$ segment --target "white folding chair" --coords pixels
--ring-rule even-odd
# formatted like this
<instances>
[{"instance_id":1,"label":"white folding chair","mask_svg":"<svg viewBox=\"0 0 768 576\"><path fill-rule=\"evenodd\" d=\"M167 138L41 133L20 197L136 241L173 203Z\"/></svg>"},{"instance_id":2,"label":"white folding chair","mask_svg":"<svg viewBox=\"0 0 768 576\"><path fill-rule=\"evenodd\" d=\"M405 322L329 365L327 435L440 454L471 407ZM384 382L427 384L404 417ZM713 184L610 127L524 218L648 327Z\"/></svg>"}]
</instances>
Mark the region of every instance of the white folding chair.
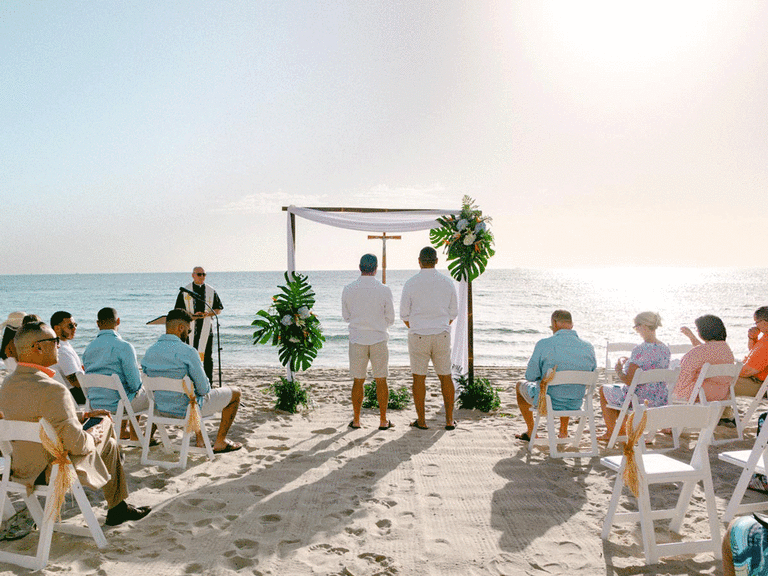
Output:
<instances>
[{"instance_id":1,"label":"white folding chair","mask_svg":"<svg viewBox=\"0 0 768 576\"><path fill-rule=\"evenodd\" d=\"M618 353L627 353L627 357L637 345L637 343L629 342L614 342L606 341L605 371L604 376L606 383L611 383L615 374L614 366L618 357L613 357Z\"/></svg>"},{"instance_id":2,"label":"white folding chair","mask_svg":"<svg viewBox=\"0 0 768 576\"><path fill-rule=\"evenodd\" d=\"M708 402L703 386L704 381L708 378L717 377L727 377L731 379L729 383L729 397L719 401L722 407L729 406L733 409L737 432L737 437L718 440L713 439L712 445L717 445L737 440L743 440L743 425L739 417L739 411L734 388L735 384L743 365L739 362L732 364L722 364L712 365L706 362L702 367L689 398L686 404L694 404L697 400L702 404L707 404Z\"/></svg>"},{"instance_id":3,"label":"white folding chair","mask_svg":"<svg viewBox=\"0 0 768 576\"><path fill-rule=\"evenodd\" d=\"M668 388L676 382L679 375L679 369L675 370L663 369L656 369L645 371L637 369L629 386L625 398L621 405L617 405L607 404L608 407L619 411L614 428L607 444L607 448L612 448L619 438L624 439L627 437L619 434L625 418L630 410L637 411L639 402L635 392L638 385L657 382L663 382L667 384Z\"/></svg>"},{"instance_id":4,"label":"white folding chair","mask_svg":"<svg viewBox=\"0 0 768 576\"><path fill-rule=\"evenodd\" d=\"M115 391L119 396L117 407L114 413L114 431L120 445L129 446L143 446L143 434L138 422L137 416L146 415L147 411L141 411L137 414L133 409L131 402L128 397L118 375L86 374L78 374L77 378L86 397L86 406L88 410L92 409L88 395L88 390L92 388L103 388ZM120 439L122 422L127 419L132 425L139 439L135 441L128 439Z\"/></svg>"},{"instance_id":5,"label":"white folding chair","mask_svg":"<svg viewBox=\"0 0 768 576\"><path fill-rule=\"evenodd\" d=\"M54 369L54 379L58 381L64 385L68 389L72 388L72 386L68 379L63 375L61 371L57 368L58 369ZM79 410L84 408L87 404L79 404L75 401L76 405ZM80 376L78 373L76 376Z\"/></svg>"},{"instance_id":6,"label":"white folding chair","mask_svg":"<svg viewBox=\"0 0 768 576\"><path fill-rule=\"evenodd\" d=\"M580 408L575 410L553 410L551 395L547 392L546 397L547 412L546 416L547 442L542 440L537 442L536 438L541 416L536 406L532 406L534 425L528 448L532 452L535 445L548 443L551 457L555 458L572 457L592 457L598 455L593 405L593 397L598 376L598 372L580 371L558 371L548 386L548 391L555 387L565 385L583 385L585 389ZM569 417L579 419L574 437L558 438L559 417ZM578 447L584 431L585 426L589 426L590 442L590 452L579 452ZM562 444L569 444L577 451L561 451L558 447Z\"/></svg>"},{"instance_id":7,"label":"white folding chair","mask_svg":"<svg viewBox=\"0 0 768 576\"><path fill-rule=\"evenodd\" d=\"M714 429L717 424L721 407L716 401L708 405L675 405L647 409L643 406L635 413L634 423L639 424L643 414L647 414L646 434L640 435L634 447L639 489L636 498L638 511L616 512L625 482L626 455L607 456L601 459L601 464L617 472L617 476L602 532L602 539L608 539L612 524L628 522L640 523L646 563L655 564L661 556L672 556L691 553L712 552L717 559L721 557L720 528L715 505L715 497L709 463L708 450ZM710 533L710 538L703 540L662 543L656 542L654 520L670 519L669 530L679 534L685 514L696 485L702 483ZM644 452L645 441L648 434L673 426L699 430L699 436L690 461L686 463L669 457L665 454ZM651 484L680 483L680 491L675 507L668 509L652 509L649 489Z\"/></svg>"},{"instance_id":8,"label":"white folding chair","mask_svg":"<svg viewBox=\"0 0 768 576\"><path fill-rule=\"evenodd\" d=\"M0 485L0 508L6 509L9 493L17 494L23 499L39 530L39 539L35 555L32 556L0 549L0 562L7 562L30 569L42 569L47 565L51 544L53 530L79 536L91 536L100 549L108 544L72 464L66 464L73 479L70 490L73 494L87 526L74 525L69 522L54 522L56 514L53 495L58 476L65 473L58 464L53 464L49 485L36 485L32 494L27 495L27 486L11 480L10 471L13 454L12 441L20 441L41 443L40 436L41 426L45 429L49 438L56 438L56 434L51 425L44 420L38 422L25 422L0 419L0 447L6 464L3 469ZM39 497L43 497L45 501L44 506L40 506Z\"/></svg>"},{"instance_id":9,"label":"white folding chair","mask_svg":"<svg viewBox=\"0 0 768 576\"><path fill-rule=\"evenodd\" d=\"M718 455L718 459L743 468L742 472L736 485L723 517L723 521L728 523L737 515L754 512L759 510L768 509L768 500L763 496L756 502L743 504L742 500L754 473L766 475L768 468L768 425L763 425L760 434L756 437L752 450L740 450L723 452Z\"/></svg>"},{"instance_id":10,"label":"white folding chair","mask_svg":"<svg viewBox=\"0 0 768 576\"><path fill-rule=\"evenodd\" d=\"M159 391L177 392L185 396L182 380L163 377L150 377L144 374L142 378L143 384L149 399L149 406L142 449L141 463L145 465L154 464L170 468L186 468L189 453L205 454L212 462L215 457L205 427L206 421L211 420L210 416L201 418L201 430L205 448L199 448L190 445L190 440L195 437L194 432L187 432L187 427L191 417L191 411L188 404L184 417L177 417L159 413L155 406L155 393ZM165 453L172 453L178 450L179 454L179 461L157 460L149 459L149 448L150 434L153 424L157 426ZM166 426L173 426L182 427L182 435L180 445L175 445L171 442ZM194 384L187 379L187 389L194 390Z\"/></svg>"},{"instance_id":11,"label":"white folding chair","mask_svg":"<svg viewBox=\"0 0 768 576\"><path fill-rule=\"evenodd\" d=\"M674 344L668 345L670 352L671 357L670 360L670 369L677 369L680 365L681 357L693 348L692 344L688 343L684 344Z\"/></svg>"},{"instance_id":12,"label":"white folding chair","mask_svg":"<svg viewBox=\"0 0 768 576\"><path fill-rule=\"evenodd\" d=\"M758 409L762 401L768 394L768 377L762 384L754 398L750 403L741 420L742 428L746 428L751 419Z\"/></svg>"}]
</instances>

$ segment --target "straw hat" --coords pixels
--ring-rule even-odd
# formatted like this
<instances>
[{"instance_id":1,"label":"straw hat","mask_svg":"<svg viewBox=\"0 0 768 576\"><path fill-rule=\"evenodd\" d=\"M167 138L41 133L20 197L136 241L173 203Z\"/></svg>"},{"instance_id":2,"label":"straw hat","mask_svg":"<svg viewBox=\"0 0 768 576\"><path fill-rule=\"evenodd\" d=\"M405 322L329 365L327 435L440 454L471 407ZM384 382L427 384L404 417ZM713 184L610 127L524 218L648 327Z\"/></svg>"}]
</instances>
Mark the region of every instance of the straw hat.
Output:
<instances>
[{"instance_id":1,"label":"straw hat","mask_svg":"<svg viewBox=\"0 0 768 576\"><path fill-rule=\"evenodd\" d=\"M23 312L18 311L10 313L7 320L0 324L0 330L2 330L6 327L10 327L17 330L21 327L23 318L27 315Z\"/></svg>"}]
</instances>

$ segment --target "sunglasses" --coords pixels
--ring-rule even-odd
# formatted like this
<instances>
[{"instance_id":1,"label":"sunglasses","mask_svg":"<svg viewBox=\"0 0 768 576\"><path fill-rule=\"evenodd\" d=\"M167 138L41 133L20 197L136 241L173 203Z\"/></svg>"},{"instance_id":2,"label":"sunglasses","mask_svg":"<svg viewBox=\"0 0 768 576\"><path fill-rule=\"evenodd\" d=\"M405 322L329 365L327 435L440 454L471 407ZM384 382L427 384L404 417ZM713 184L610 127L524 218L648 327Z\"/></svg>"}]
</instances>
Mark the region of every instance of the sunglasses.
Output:
<instances>
[{"instance_id":1,"label":"sunglasses","mask_svg":"<svg viewBox=\"0 0 768 576\"><path fill-rule=\"evenodd\" d=\"M206 273L196 273L196 277L197 276L205 277L206 275Z\"/></svg>"},{"instance_id":2,"label":"sunglasses","mask_svg":"<svg viewBox=\"0 0 768 576\"><path fill-rule=\"evenodd\" d=\"M39 340L34 343L36 344L44 342L54 342L57 347L60 343L60 338L58 337L54 337L52 338L48 338Z\"/></svg>"}]
</instances>

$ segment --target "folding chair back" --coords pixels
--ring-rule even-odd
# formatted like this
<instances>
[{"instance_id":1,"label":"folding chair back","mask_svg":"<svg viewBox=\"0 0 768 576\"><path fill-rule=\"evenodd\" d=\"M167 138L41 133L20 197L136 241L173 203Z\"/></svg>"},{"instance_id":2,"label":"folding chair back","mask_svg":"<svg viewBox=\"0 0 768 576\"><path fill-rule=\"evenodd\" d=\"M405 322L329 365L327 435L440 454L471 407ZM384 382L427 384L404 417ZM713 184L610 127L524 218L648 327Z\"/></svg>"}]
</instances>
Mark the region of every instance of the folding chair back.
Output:
<instances>
[{"instance_id":1,"label":"folding chair back","mask_svg":"<svg viewBox=\"0 0 768 576\"><path fill-rule=\"evenodd\" d=\"M546 423L550 456L555 458L572 457L592 457L598 455L593 405L593 398L598 376L598 372L580 371L559 371L548 385L548 391L557 386L577 384L585 386L580 408L573 410L554 410L550 393L546 397L547 410ZM559 421L555 421L562 417L578 418L578 423L574 437L558 438ZM536 437L541 416L536 406L533 406L534 426L531 438L529 442L529 452L537 442ZM578 448L585 426L589 426L590 442L590 450L586 452L579 452ZM576 451L563 451L558 448L562 444L570 444Z\"/></svg>"},{"instance_id":2,"label":"folding chair back","mask_svg":"<svg viewBox=\"0 0 768 576\"><path fill-rule=\"evenodd\" d=\"M604 376L606 383L612 383L615 375L614 365L620 354L623 355L629 356L636 346L637 348L637 343L629 342L614 342L606 341L605 369Z\"/></svg>"},{"instance_id":3,"label":"folding chair back","mask_svg":"<svg viewBox=\"0 0 768 576\"><path fill-rule=\"evenodd\" d=\"M735 384L739 376L743 365L740 361L734 364L713 364L705 363L702 367L691 394L687 403L692 404L698 401L704 405L708 402L703 385L706 379L714 377L725 377L729 378L729 392L727 398L719 401L723 407L730 406L733 411L736 424L737 434L736 438L729 438L718 440L713 440L713 444L716 445L743 439L743 425L739 417L739 412L735 392Z\"/></svg>"},{"instance_id":4,"label":"folding chair back","mask_svg":"<svg viewBox=\"0 0 768 576\"><path fill-rule=\"evenodd\" d=\"M114 413L114 426L115 436L118 440L119 444L129 446L143 446L143 434L138 422L138 415L146 414L146 411L141 411L137 414L133 409L132 405L119 378L116 374L111 375L93 374L78 374L77 378L86 397L86 405L89 411L91 409L90 400L88 396L88 391L93 388L103 388L115 391L119 396L117 407ZM139 439L138 442L127 439L120 439L122 424L123 420L128 420L132 425Z\"/></svg>"},{"instance_id":5,"label":"folding chair back","mask_svg":"<svg viewBox=\"0 0 768 576\"><path fill-rule=\"evenodd\" d=\"M106 540L72 464L67 464L74 479L70 487L87 526L81 526L54 522L56 514L53 491L59 474L65 473L58 464L53 464L49 485L36 485L32 494L27 495L27 486L11 480L10 472L13 455L12 441L21 441L41 443L40 436L41 427L46 428L49 438L55 438L55 432L51 426L43 420L39 423L0 419L0 447L5 463L0 484L0 507L6 509L9 493L14 493L23 499L39 530L39 539L35 555L32 556L0 549L0 562L7 562L30 569L42 569L47 565L51 544L52 534L54 530L80 536L91 536L99 548L106 547ZM43 497L45 501L44 506L40 506L39 497Z\"/></svg>"},{"instance_id":6,"label":"folding chair back","mask_svg":"<svg viewBox=\"0 0 768 576\"><path fill-rule=\"evenodd\" d=\"M722 407L716 401L708 405L676 405L645 409L641 406L634 416L634 424L639 425L644 413L648 415L645 431L650 434L658 430L675 426L699 430L699 436L689 464L658 453L643 453L647 433L640 436L635 445L635 457L637 465L638 493L635 497L638 510L629 512L616 512L625 482L624 473L627 462L625 455L604 457L600 463L618 473L602 532L602 539L608 539L612 524L627 522L640 522L646 563L655 564L660 557L703 552L712 552L717 559L721 557L720 529L715 506L715 498L709 462L708 449ZM678 534L695 487L701 481L711 537L705 540L658 543L655 535L654 520L670 519L669 530ZM680 490L675 507L668 509L651 509L650 484L680 484Z\"/></svg>"},{"instance_id":7,"label":"folding chair back","mask_svg":"<svg viewBox=\"0 0 768 576\"><path fill-rule=\"evenodd\" d=\"M187 428L192 416L191 410L188 405L184 417L179 417L159 413L156 408L155 393L159 391L175 392L185 395L183 380L163 377L151 377L143 374L142 381L149 400L149 407L147 415L141 461L143 465L154 464L170 468L186 468L189 452L206 454L212 462L215 457L205 427L205 423L210 417L201 417L201 431L204 444L204 448L198 448L190 445L190 439L194 436L194 432L188 432ZM150 432L153 425L157 426L165 452L168 453L179 452L179 461L155 460L149 458L149 450ZM182 427L182 435L180 445L174 445L171 441L167 431L168 426ZM194 384L188 380L184 379L188 390L194 390Z\"/></svg>"},{"instance_id":8,"label":"folding chair back","mask_svg":"<svg viewBox=\"0 0 768 576\"><path fill-rule=\"evenodd\" d=\"M762 401L768 394L768 377L762 384L754 398L750 403L741 420L742 428L746 428L751 419L758 409Z\"/></svg>"},{"instance_id":9,"label":"folding chair back","mask_svg":"<svg viewBox=\"0 0 768 576\"><path fill-rule=\"evenodd\" d=\"M752 449L722 452L718 455L719 459L742 468L743 469L726 509L723 519L725 523L729 522L737 515L768 509L768 501L762 496L758 502L741 504L743 498L754 473L768 475L768 425L763 425L760 432L755 441Z\"/></svg>"},{"instance_id":10,"label":"folding chair back","mask_svg":"<svg viewBox=\"0 0 768 576\"><path fill-rule=\"evenodd\" d=\"M674 370L664 369L643 370L637 369L629 386L625 398L621 405L614 405L608 404L608 407L619 411L613 431L607 443L607 448L612 448L619 438L625 439L625 435L620 435L622 424L628 413L632 410L637 410L639 402L636 395L635 390L639 385L657 382L662 382L666 383L668 387L676 382L679 375L679 369Z\"/></svg>"},{"instance_id":11,"label":"folding chair back","mask_svg":"<svg viewBox=\"0 0 768 576\"><path fill-rule=\"evenodd\" d=\"M681 360L681 357L693 348L692 344L688 343L683 344L672 344L668 345L670 352L671 357L670 362L670 368L673 369L679 368Z\"/></svg>"}]
</instances>

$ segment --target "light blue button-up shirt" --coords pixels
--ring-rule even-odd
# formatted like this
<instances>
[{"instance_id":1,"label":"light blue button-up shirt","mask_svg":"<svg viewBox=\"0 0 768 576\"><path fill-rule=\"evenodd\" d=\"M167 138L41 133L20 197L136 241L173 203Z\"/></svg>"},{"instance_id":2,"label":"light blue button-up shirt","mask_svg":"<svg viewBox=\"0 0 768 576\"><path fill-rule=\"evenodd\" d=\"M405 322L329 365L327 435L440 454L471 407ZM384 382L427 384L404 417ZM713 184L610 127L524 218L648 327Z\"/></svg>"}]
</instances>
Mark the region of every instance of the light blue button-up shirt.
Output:
<instances>
[{"instance_id":1,"label":"light blue button-up shirt","mask_svg":"<svg viewBox=\"0 0 768 576\"><path fill-rule=\"evenodd\" d=\"M550 337L540 340L535 346L534 351L526 369L525 378L530 382L539 382L551 368L557 367L557 371L594 371L596 367L596 360L593 345L579 338L576 332L571 329L560 329ZM552 398L553 408L557 410L577 409L584 394L584 385L566 385L546 390ZM529 390L534 400L538 399L538 385Z\"/></svg>"},{"instance_id":2,"label":"light blue button-up shirt","mask_svg":"<svg viewBox=\"0 0 768 576\"><path fill-rule=\"evenodd\" d=\"M202 407L203 398L210 392L210 383L205 373L198 352L191 346L183 342L178 336L171 334L164 334L146 352L141 363L143 372L149 376L165 377L179 379L189 376L193 382L198 404ZM155 395L155 406L158 411L180 417L185 415L190 400L182 393L159 391Z\"/></svg>"},{"instance_id":3,"label":"light blue button-up shirt","mask_svg":"<svg viewBox=\"0 0 768 576\"><path fill-rule=\"evenodd\" d=\"M118 375L129 400L133 400L142 385L140 372L134 347L129 343L122 339L114 329L106 329L99 332L94 340L87 346L82 358L86 374ZM115 413L119 400L119 395L116 391L103 388L96 387L88 389L88 399L93 409L105 409Z\"/></svg>"}]
</instances>

